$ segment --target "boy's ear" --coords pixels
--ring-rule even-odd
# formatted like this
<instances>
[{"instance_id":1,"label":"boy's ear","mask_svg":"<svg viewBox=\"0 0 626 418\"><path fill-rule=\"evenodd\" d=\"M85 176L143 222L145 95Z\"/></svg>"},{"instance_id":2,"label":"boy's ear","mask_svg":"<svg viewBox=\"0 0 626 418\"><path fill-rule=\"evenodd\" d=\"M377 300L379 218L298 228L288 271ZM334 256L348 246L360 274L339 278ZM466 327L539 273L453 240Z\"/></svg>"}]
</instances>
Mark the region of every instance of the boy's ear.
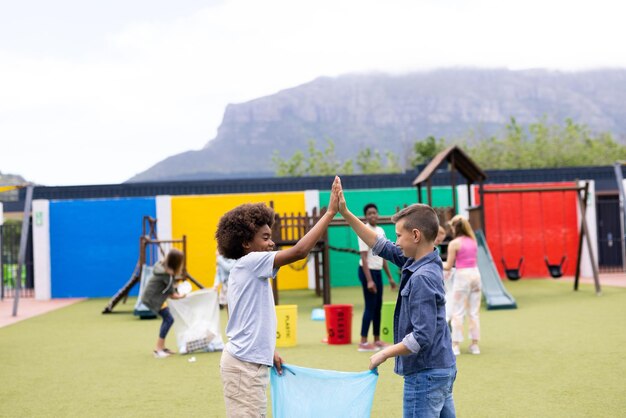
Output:
<instances>
[{"instance_id":1,"label":"boy's ear","mask_svg":"<svg viewBox=\"0 0 626 418\"><path fill-rule=\"evenodd\" d=\"M242 242L242 247L246 250L248 250L250 247L250 243L248 242L244 242L243 244Z\"/></svg>"},{"instance_id":2,"label":"boy's ear","mask_svg":"<svg viewBox=\"0 0 626 418\"><path fill-rule=\"evenodd\" d=\"M414 229L412 230L414 237L414 241L417 243L421 241L421 231L418 229Z\"/></svg>"}]
</instances>

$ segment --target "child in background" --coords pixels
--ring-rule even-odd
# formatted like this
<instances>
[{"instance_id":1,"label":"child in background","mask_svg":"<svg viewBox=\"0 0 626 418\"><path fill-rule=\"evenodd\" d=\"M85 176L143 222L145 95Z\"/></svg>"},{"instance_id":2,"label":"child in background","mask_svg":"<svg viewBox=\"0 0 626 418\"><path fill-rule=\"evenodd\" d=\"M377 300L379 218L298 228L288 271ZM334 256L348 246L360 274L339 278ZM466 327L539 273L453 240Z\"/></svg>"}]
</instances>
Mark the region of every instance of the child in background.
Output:
<instances>
[{"instance_id":1,"label":"child in background","mask_svg":"<svg viewBox=\"0 0 626 418\"><path fill-rule=\"evenodd\" d=\"M236 260L229 259L224 257L216 250L216 273L214 283L214 290L217 292L221 284L221 290L219 290L218 302L220 306L220 309L226 308L227 314L228 314L227 296L228 290L228 280L230 271L235 264Z\"/></svg>"},{"instance_id":2,"label":"child in background","mask_svg":"<svg viewBox=\"0 0 626 418\"><path fill-rule=\"evenodd\" d=\"M164 358L175 353L165 347L165 339L174 321L169 309L165 304L166 298L179 299L186 296L177 293L175 285L176 278L182 274L184 255L180 250L175 249L171 249L166 256L164 260L156 263L152 273L141 296L141 300L150 310L162 317L162 321L155 349L153 352L155 358Z\"/></svg>"},{"instance_id":3,"label":"child in background","mask_svg":"<svg viewBox=\"0 0 626 418\"><path fill-rule=\"evenodd\" d=\"M453 301L452 300L452 286L454 274L453 270L448 272L444 271L444 287L446 298L446 322L450 322ZM445 239L447 234L445 229L443 226L439 225L438 233L434 243L441 257L440 245Z\"/></svg>"},{"instance_id":4,"label":"child in background","mask_svg":"<svg viewBox=\"0 0 626 418\"><path fill-rule=\"evenodd\" d=\"M481 354L478 344L480 337L480 321L479 316L482 293L481 276L477 266L477 241L468 220L460 215L456 215L450 222L451 227L454 237L448 248L448 257L444 266L444 270L451 270L455 265L456 268L452 290L452 307L451 318L453 349L454 355L460 355L460 344L463 340L463 326L466 313L469 317L469 332L472 342L468 350L472 354Z\"/></svg>"},{"instance_id":5,"label":"child in background","mask_svg":"<svg viewBox=\"0 0 626 418\"><path fill-rule=\"evenodd\" d=\"M385 348L370 357L370 370L375 368L391 357L396 357L395 372L404 377L403 411L405 417L455 417L455 412L452 391L456 375L456 360L451 348L451 338L445 319L445 301L442 262L437 252L433 250L439 223L435 211L427 205L414 204L395 214L391 219L395 224L397 239L395 244L387 239L378 236L349 211L341 190L339 196L339 211L360 238L377 254L402 268L400 289L394 315L394 345Z\"/></svg>"},{"instance_id":6,"label":"child in background","mask_svg":"<svg viewBox=\"0 0 626 418\"><path fill-rule=\"evenodd\" d=\"M440 225L439 226L437 235L435 239L434 244L440 254L441 252L440 248L439 247L445 239L446 235L446 231L444 227Z\"/></svg>"},{"instance_id":7,"label":"child in background","mask_svg":"<svg viewBox=\"0 0 626 418\"><path fill-rule=\"evenodd\" d=\"M275 365L278 374L282 374L282 359L275 350L277 322L270 279L276 275L278 268L305 258L319 240L337 212L339 179L335 178L328 210L310 230L292 247L275 252L271 228L274 221L274 210L261 203L241 205L224 214L218 224L216 235L219 251L223 256L236 260L229 277L228 303L230 315L226 329L228 341L222 353L220 367L227 417L266 417L267 399L266 391L269 381L269 367Z\"/></svg>"},{"instance_id":8,"label":"child in background","mask_svg":"<svg viewBox=\"0 0 626 418\"><path fill-rule=\"evenodd\" d=\"M357 351L376 351L390 344L388 344L380 340L380 328L383 293L382 270L384 270L388 278L391 289L395 289L396 285L386 261L380 257L373 254L370 247L358 238L360 256L358 272L358 276L362 286L364 301L364 310L362 319L361 334L361 340ZM369 203L364 206L363 212L367 221L366 225L379 236L385 237L385 233L383 229L377 225L378 219L378 208L374 203ZM372 323L373 336L374 342L368 344L367 337L370 323Z\"/></svg>"}]
</instances>

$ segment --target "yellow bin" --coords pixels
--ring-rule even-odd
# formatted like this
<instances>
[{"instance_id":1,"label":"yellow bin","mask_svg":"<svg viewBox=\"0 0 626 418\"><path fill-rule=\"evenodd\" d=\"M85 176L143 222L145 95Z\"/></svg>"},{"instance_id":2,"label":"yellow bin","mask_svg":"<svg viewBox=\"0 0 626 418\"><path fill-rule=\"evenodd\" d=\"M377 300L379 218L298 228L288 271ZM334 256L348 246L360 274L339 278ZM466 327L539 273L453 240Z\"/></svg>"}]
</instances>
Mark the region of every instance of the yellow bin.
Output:
<instances>
[{"instance_id":1,"label":"yellow bin","mask_svg":"<svg viewBox=\"0 0 626 418\"><path fill-rule=\"evenodd\" d=\"M276 343L277 347L291 347L296 345L297 341L297 305L280 305L275 306L277 319L277 324Z\"/></svg>"}]
</instances>

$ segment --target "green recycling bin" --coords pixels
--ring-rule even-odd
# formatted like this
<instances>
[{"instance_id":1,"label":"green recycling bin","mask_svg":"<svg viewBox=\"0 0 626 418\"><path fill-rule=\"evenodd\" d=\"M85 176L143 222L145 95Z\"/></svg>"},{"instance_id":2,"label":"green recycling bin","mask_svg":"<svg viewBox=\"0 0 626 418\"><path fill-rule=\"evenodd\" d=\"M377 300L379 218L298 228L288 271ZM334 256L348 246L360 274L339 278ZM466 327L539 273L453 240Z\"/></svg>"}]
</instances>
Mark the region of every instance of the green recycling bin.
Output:
<instances>
[{"instance_id":1,"label":"green recycling bin","mask_svg":"<svg viewBox=\"0 0 626 418\"><path fill-rule=\"evenodd\" d=\"M381 313L381 335L380 337L382 341L394 344L393 328L394 330L394 314L396 302L394 301L389 301L387 302L383 302Z\"/></svg>"}]
</instances>

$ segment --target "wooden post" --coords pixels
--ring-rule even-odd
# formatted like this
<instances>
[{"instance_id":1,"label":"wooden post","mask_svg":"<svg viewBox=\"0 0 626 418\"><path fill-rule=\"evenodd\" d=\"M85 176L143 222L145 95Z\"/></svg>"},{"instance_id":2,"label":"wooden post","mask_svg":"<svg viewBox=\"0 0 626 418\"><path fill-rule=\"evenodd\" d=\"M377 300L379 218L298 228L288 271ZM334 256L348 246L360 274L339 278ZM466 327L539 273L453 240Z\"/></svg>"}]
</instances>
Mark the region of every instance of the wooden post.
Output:
<instances>
[{"instance_id":1,"label":"wooden post","mask_svg":"<svg viewBox=\"0 0 626 418\"><path fill-rule=\"evenodd\" d=\"M323 250L322 262L323 264L323 304L331 304L330 280L329 257L329 249L327 244L328 240L327 232L325 231L322 244Z\"/></svg>"},{"instance_id":2,"label":"wooden post","mask_svg":"<svg viewBox=\"0 0 626 418\"><path fill-rule=\"evenodd\" d=\"M456 191L456 167L454 157L454 155L451 155L450 168L450 179L452 191L453 210L455 215L458 213Z\"/></svg>"},{"instance_id":3,"label":"wooden post","mask_svg":"<svg viewBox=\"0 0 626 418\"><path fill-rule=\"evenodd\" d=\"M597 295L601 295L601 288L599 280L599 274L592 248L591 237L590 237L586 221L586 207L588 195L589 183L585 181L585 185L583 191L583 197L580 196L580 192L577 192L577 197L579 205L581 209L581 233L579 237L578 259L574 283L574 291L578 290L582 258L582 241L584 237L588 249L590 262L592 267L595 289Z\"/></svg>"},{"instance_id":4,"label":"wooden post","mask_svg":"<svg viewBox=\"0 0 626 418\"><path fill-rule=\"evenodd\" d=\"M485 219L485 206L484 197L485 199L484 190L484 186L483 181L480 181L479 186L479 190L480 206L480 215L483 234L484 234L485 238L487 238L486 224Z\"/></svg>"}]
</instances>

